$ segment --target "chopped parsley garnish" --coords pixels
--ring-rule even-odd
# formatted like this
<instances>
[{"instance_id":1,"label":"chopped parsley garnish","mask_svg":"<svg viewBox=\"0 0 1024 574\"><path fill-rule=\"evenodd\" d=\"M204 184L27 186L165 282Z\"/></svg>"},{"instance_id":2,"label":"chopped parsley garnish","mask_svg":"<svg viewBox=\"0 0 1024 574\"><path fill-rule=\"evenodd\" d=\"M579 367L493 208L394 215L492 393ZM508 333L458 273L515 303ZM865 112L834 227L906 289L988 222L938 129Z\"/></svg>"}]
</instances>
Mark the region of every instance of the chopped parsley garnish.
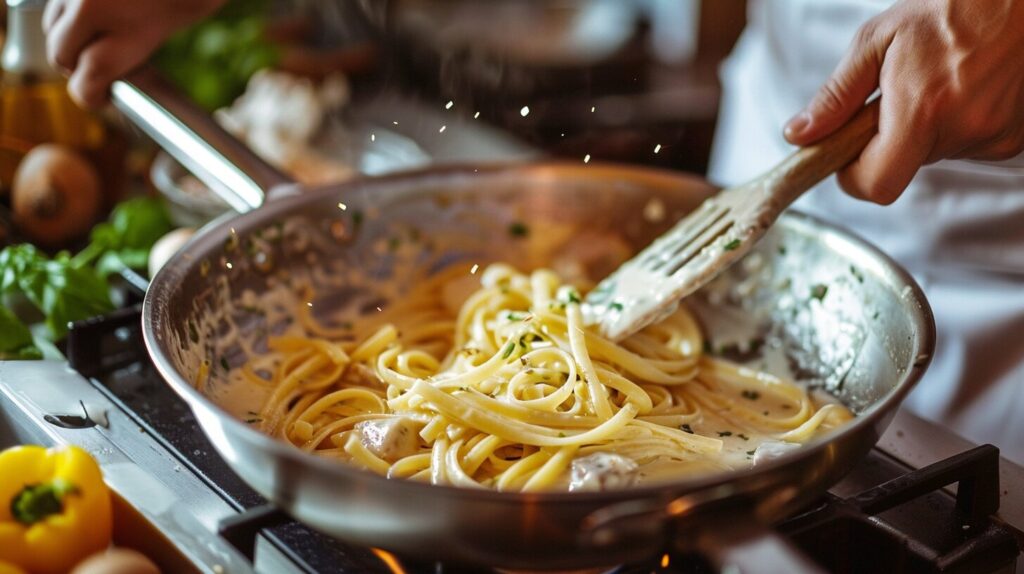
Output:
<instances>
[{"instance_id":1,"label":"chopped parsley garnish","mask_svg":"<svg viewBox=\"0 0 1024 574\"><path fill-rule=\"evenodd\" d=\"M750 451L746 451L746 453L748 456L752 456L755 454L755 450L748 450Z\"/></svg>"},{"instance_id":2,"label":"chopped parsley garnish","mask_svg":"<svg viewBox=\"0 0 1024 574\"><path fill-rule=\"evenodd\" d=\"M827 294L828 290L828 286L823 284L816 284L811 288L811 292L810 294L812 298L821 301L824 299Z\"/></svg>"},{"instance_id":3,"label":"chopped parsley garnish","mask_svg":"<svg viewBox=\"0 0 1024 574\"><path fill-rule=\"evenodd\" d=\"M564 432L559 432L558 437L563 438L566 436Z\"/></svg>"},{"instance_id":4,"label":"chopped parsley garnish","mask_svg":"<svg viewBox=\"0 0 1024 574\"><path fill-rule=\"evenodd\" d=\"M529 233L529 228L524 224L520 222L514 222L509 225L508 230L509 235L515 237L526 237Z\"/></svg>"},{"instance_id":5,"label":"chopped parsley garnish","mask_svg":"<svg viewBox=\"0 0 1024 574\"><path fill-rule=\"evenodd\" d=\"M567 294L568 302L577 304L582 303L578 293L576 291L570 290Z\"/></svg>"},{"instance_id":6,"label":"chopped parsley garnish","mask_svg":"<svg viewBox=\"0 0 1024 574\"><path fill-rule=\"evenodd\" d=\"M731 251L737 249L741 244L741 239L734 239L728 243L723 247L727 251Z\"/></svg>"},{"instance_id":7,"label":"chopped parsley garnish","mask_svg":"<svg viewBox=\"0 0 1024 574\"><path fill-rule=\"evenodd\" d=\"M749 441L749 437L742 433L741 433L737 435L738 437L739 438L745 441Z\"/></svg>"},{"instance_id":8,"label":"chopped parsley garnish","mask_svg":"<svg viewBox=\"0 0 1024 574\"><path fill-rule=\"evenodd\" d=\"M881 315L880 314L877 310L873 315L872 319L879 319L877 318Z\"/></svg>"},{"instance_id":9,"label":"chopped parsley garnish","mask_svg":"<svg viewBox=\"0 0 1024 574\"><path fill-rule=\"evenodd\" d=\"M220 364L223 369L227 371L230 370L230 366L226 358L222 356L220 359Z\"/></svg>"},{"instance_id":10,"label":"chopped parsley garnish","mask_svg":"<svg viewBox=\"0 0 1024 574\"><path fill-rule=\"evenodd\" d=\"M719 437L725 437L732 436L733 433L730 431L719 431L718 433Z\"/></svg>"},{"instance_id":11,"label":"chopped parsley garnish","mask_svg":"<svg viewBox=\"0 0 1024 574\"><path fill-rule=\"evenodd\" d=\"M778 248L778 253L781 255L786 255L787 253L787 248L783 245L779 245Z\"/></svg>"},{"instance_id":12,"label":"chopped parsley garnish","mask_svg":"<svg viewBox=\"0 0 1024 574\"><path fill-rule=\"evenodd\" d=\"M362 211L358 210L354 210L351 215L353 224L358 227L362 224L364 217Z\"/></svg>"},{"instance_id":13,"label":"chopped parsley garnish","mask_svg":"<svg viewBox=\"0 0 1024 574\"><path fill-rule=\"evenodd\" d=\"M694 432L689 424L683 424L679 426L680 430L690 434L694 434Z\"/></svg>"},{"instance_id":14,"label":"chopped parsley garnish","mask_svg":"<svg viewBox=\"0 0 1024 574\"><path fill-rule=\"evenodd\" d=\"M526 318L527 314L519 312L511 311L506 314L506 319L510 321L520 321Z\"/></svg>"},{"instance_id":15,"label":"chopped parsley garnish","mask_svg":"<svg viewBox=\"0 0 1024 574\"><path fill-rule=\"evenodd\" d=\"M859 283L864 283L864 276L855 266L851 265L850 270L851 274L856 278Z\"/></svg>"},{"instance_id":16,"label":"chopped parsley garnish","mask_svg":"<svg viewBox=\"0 0 1024 574\"><path fill-rule=\"evenodd\" d=\"M255 418L249 418L245 420L246 423L251 424L262 422L262 419L258 417L253 417Z\"/></svg>"},{"instance_id":17,"label":"chopped parsley garnish","mask_svg":"<svg viewBox=\"0 0 1024 574\"><path fill-rule=\"evenodd\" d=\"M746 389L741 392L741 396L746 399L751 400L758 400L760 397L760 393L757 391Z\"/></svg>"},{"instance_id":18,"label":"chopped parsley garnish","mask_svg":"<svg viewBox=\"0 0 1024 574\"><path fill-rule=\"evenodd\" d=\"M188 322L189 336L191 342L195 344L199 342L199 334L194 322L190 321Z\"/></svg>"},{"instance_id":19,"label":"chopped parsley garnish","mask_svg":"<svg viewBox=\"0 0 1024 574\"><path fill-rule=\"evenodd\" d=\"M510 357L516 346L515 342L509 342L506 347L503 353L501 358L506 359Z\"/></svg>"},{"instance_id":20,"label":"chopped parsley garnish","mask_svg":"<svg viewBox=\"0 0 1024 574\"><path fill-rule=\"evenodd\" d=\"M618 302L614 302L609 305L609 309L618 311L622 311L623 309L623 304Z\"/></svg>"}]
</instances>

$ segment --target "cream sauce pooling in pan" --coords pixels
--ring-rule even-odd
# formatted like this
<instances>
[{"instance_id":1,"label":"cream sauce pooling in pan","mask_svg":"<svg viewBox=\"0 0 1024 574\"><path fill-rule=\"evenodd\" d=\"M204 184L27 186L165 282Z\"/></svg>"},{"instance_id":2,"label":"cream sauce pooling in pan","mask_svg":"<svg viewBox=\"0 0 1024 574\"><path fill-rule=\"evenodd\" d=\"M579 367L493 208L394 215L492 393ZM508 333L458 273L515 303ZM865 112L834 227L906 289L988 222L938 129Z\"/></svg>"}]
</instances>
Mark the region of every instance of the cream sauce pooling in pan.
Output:
<instances>
[{"instance_id":1,"label":"cream sauce pooling in pan","mask_svg":"<svg viewBox=\"0 0 1024 574\"><path fill-rule=\"evenodd\" d=\"M254 355L209 391L213 399L253 426L315 454L340 459L392 477L502 490L589 489L672 480L687 475L743 468L843 423L850 415L845 408L811 396L798 386L773 376L704 356L702 332L685 308L618 346L603 340L583 326L578 303L580 294L551 273L524 275L498 265L487 270L451 269L379 311L356 319L350 327L324 327L302 302L275 301L270 308L292 309L298 320L270 336L270 348ZM415 431L419 449L394 459L380 440L403 439L365 432L367 422L403 418L403 424L385 427ZM482 277L484 283L455 314L450 310L454 283ZM595 457L603 453L623 459Z\"/></svg>"}]
</instances>

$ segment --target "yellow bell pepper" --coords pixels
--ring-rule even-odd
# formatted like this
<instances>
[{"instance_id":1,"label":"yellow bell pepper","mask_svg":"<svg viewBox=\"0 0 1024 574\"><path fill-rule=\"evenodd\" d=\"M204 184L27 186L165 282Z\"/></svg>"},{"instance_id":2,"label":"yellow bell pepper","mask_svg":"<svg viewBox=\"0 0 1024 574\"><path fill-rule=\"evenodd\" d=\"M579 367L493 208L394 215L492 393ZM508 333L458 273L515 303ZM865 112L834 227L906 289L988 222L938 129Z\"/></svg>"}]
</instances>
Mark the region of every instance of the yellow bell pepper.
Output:
<instances>
[{"instance_id":1,"label":"yellow bell pepper","mask_svg":"<svg viewBox=\"0 0 1024 574\"><path fill-rule=\"evenodd\" d=\"M67 573L82 559L109 546L112 534L112 512L110 496L98 465L86 451L74 446L48 449L38 446L18 446L0 452L0 559L34 574Z\"/></svg>"}]
</instances>

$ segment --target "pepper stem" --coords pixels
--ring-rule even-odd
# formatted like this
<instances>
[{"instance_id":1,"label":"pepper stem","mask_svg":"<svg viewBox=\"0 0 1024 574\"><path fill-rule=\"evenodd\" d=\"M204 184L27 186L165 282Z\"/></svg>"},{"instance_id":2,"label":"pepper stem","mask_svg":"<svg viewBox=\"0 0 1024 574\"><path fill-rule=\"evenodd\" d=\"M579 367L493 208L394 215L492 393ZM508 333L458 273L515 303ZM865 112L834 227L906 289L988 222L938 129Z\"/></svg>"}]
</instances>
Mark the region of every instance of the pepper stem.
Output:
<instances>
[{"instance_id":1,"label":"pepper stem","mask_svg":"<svg viewBox=\"0 0 1024 574\"><path fill-rule=\"evenodd\" d=\"M46 483L27 485L16 495L12 498L10 506L11 513L14 519L26 525L31 525L43 520L51 515L61 513L64 508L63 501L66 496L80 492L76 486L61 478L58 478Z\"/></svg>"}]
</instances>

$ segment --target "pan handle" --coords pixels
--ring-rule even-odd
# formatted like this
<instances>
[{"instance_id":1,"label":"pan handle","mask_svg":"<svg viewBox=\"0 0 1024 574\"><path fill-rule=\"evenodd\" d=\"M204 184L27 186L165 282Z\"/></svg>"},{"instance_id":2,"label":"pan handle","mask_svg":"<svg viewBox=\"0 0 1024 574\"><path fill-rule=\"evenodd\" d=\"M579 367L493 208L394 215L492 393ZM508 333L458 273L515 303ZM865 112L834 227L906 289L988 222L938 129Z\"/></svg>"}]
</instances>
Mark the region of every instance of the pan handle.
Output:
<instances>
[{"instance_id":1,"label":"pan handle","mask_svg":"<svg viewBox=\"0 0 1024 574\"><path fill-rule=\"evenodd\" d=\"M185 98L150 66L143 66L112 85L111 92L113 103L120 111L237 211L245 212L261 207L268 191L278 186L294 184L292 179L267 163L213 120L212 116Z\"/></svg>"},{"instance_id":2,"label":"pan handle","mask_svg":"<svg viewBox=\"0 0 1024 574\"><path fill-rule=\"evenodd\" d=\"M635 536L664 536L667 544L689 551L696 551L708 559L721 572L754 572L772 574L824 574L823 570L767 525L758 515L753 504L748 498L727 492L723 489L715 489L709 492L701 492L680 497L666 504L654 500L625 502L604 508L591 515L585 520L581 534L583 544L601 546L622 543L623 539ZM677 533L679 522L684 517L697 525Z\"/></svg>"}]
</instances>

